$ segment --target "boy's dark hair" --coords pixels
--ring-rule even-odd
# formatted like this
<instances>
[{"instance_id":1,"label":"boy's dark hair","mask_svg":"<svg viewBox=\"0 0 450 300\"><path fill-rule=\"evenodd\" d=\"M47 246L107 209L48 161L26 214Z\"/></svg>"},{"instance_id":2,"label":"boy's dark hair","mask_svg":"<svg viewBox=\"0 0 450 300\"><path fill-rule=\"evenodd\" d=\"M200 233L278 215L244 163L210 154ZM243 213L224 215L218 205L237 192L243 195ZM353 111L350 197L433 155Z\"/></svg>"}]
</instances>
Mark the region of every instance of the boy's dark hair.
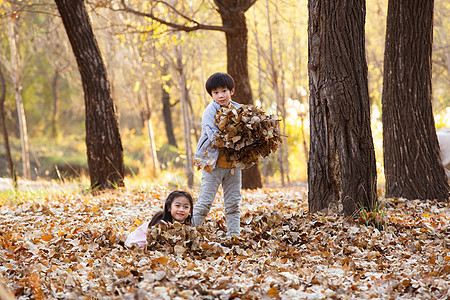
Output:
<instances>
[{"instance_id":1,"label":"boy's dark hair","mask_svg":"<svg viewBox=\"0 0 450 300\"><path fill-rule=\"evenodd\" d=\"M226 73L222 73L218 72L211 75L207 80L205 84L205 87L208 93L212 96L212 93L211 95L213 89L226 87L227 88L231 91L234 87L234 81L232 77L228 74Z\"/></svg>"},{"instance_id":2,"label":"boy's dark hair","mask_svg":"<svg viewBox=\"0 0 450 300\"><path fill-rule=\"evenodd\" d=\"M184 197L188 199L190 204L190 215L186 218L185 223L191 223L191 218L193 214L193 201L192 197L189 193L182 191L175 191L171 193L170 193L165 202L164 209L163 211L159 211L159 212L155 214L150 222L148 227L150 227L159 223L162 221L164 221L168 223L173 223L173 219L170 210L171 205L174 199L178 197Z\"/></svg>"}]
</instances>

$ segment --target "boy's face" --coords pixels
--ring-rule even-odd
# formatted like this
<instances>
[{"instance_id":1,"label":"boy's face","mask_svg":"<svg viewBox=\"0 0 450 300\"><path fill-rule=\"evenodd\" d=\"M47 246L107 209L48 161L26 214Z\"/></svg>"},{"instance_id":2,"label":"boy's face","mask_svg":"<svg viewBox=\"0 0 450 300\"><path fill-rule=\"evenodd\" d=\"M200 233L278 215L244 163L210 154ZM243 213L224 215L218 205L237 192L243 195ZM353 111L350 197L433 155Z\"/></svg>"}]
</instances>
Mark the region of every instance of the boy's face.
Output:
<instances>
[{"instance_id":1,"label":"boy's face","mask_svg":"<svg viewBox=\"0 0 450 300\"><path fill-rule=\"evenodd\" d=\"M214 101L223 107L224 107L228 106L231 97L234 93L234 87L231 91L226 87L219 87L221 88L216 88L211 90L212 97Z\"/></svg>"}]
</instances>

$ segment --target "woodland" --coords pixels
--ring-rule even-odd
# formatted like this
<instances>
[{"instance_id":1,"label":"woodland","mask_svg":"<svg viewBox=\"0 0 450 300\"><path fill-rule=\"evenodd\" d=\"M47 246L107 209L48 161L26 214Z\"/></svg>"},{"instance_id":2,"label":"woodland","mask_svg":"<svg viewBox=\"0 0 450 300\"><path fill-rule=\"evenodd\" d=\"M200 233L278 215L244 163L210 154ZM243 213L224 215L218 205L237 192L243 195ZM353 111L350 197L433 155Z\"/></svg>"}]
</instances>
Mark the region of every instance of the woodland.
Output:
<instances>
[{"instance_id":1,"label":"woodland","mask_svg":"<svg viewBox=\"0 0 450 300\"><path fill-rule=\"evenodd\" d=\"M436 131L450 129L450 91L448 34L450 5L445 1L417 2L413 6L386 0L293 1L289 0L140 1L128 0L0 0L0 102L3 140L0 149L0 299L24 299L282 299L447 299L450 295L449 183L441 159ZM257 107L277 129L264 131L276 153L251 147L241 153L244 158L241 211L241 236L227 239L221 189L204 226L189 227L178 223L150 228L146 248L128 248L123 244L128 234L162 208L168 192L177 189L189 191L197 200L202 172L193 168L193 153L200 135L202 112L211 100L204 87L205 80L214 72L228 72L236 82L235 102ZM220 145L231 144L230 155L242 147L224 131ZM249 162L262 152L266 154L253 165Z\"/></svg>"}]
</instances>

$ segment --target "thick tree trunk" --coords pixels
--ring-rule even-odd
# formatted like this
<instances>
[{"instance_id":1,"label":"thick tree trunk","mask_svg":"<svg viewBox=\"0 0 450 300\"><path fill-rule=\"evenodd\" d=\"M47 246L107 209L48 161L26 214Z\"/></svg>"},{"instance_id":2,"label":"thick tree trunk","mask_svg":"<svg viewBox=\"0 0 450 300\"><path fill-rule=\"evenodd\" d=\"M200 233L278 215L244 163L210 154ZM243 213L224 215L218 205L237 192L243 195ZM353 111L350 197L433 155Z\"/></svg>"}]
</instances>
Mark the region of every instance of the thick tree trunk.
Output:
<instances>
[{"instance_id":1,"label":"thick tree trunk","mask_svg":"<svg viewBox=\"0 0 450 300\"><path fill-rule=\"evenodd\" d=\"M371 132L369 102L364 40L365 28L365 0L339 0L335 1L319 0L310 0L308 4L309 16L308 37L310 104L310 151L308 167L309 200L309 210L313 212L327 208L332 211L346 215L351 215L361 207L372 209L376 202L376 170L374 148Z\"/></svg>"},{"instance_id":2,"label":"thick tree trunk","mask_svg":"<svg viewBox=\"0 0 450 300\"><path fill-rule=\"evenodd\" d=\"M385 175L386 179L386 193L388 197L404 197L408 199L436 199L443 200L448 198L449 186L446 180L444 169L439 156L439 149L432 109L431 59L432 51L433 19L433 1L419 1L407 2L390 0L388 6L385 50L384 61L384 76L382 100L383 142Z\"/></svg>"},{"instance_id":3,"label":"thick tree trunk","mask_svg":"<svg viewBox=\"0 0 450 300\"><path fill-rule=\"evenodd\" d=\"M4 105L6 97L6 84L3 72L0 65L0 85L2 89L0 100L0 114L2 126L2 130L5 146L6 153L6 157L11 176L13 183L14 188L17 189L18 187L17 175L12 159L10 146L9 142L8 133L6 126L6 120L4 108Z\"/></svg>"},{"instance_id":4,"label":"thick tree trunk","mask_svg":"<svg viewBox=\"0 0 450 300\"><path fill-rule=\"evenodd\" d=\"M15 96L17 113L21 143L22 153L22 160L23 176L27 179L31 179L30 165L29 150L28 133L25 112L23 104L22 93L22 73L19 62L20 58L19 51L17 43L17 34L14 22L18 20L9 18L8 19L9 39L10 43L11 59L11 76L12 78Z\"/></svg>"},{"instance_id":5,"label":"thick tree trunk","mask_svg":"<svg viewBox=\"0 0 450 300\"><path fill-rule=\"evenodd\" d=\"M86 116L86 140L89 171L92 188L106 189L123 186L124 167L123 158L123 151L117 119L105 66L100 53L83 0L55 0L63 22L76 59L81 76L85 96Z\"/></svg>"},{"instance_id":6,"label":"thick tree trunk","mask_svg":"<svg viewBox=\"0 0 450 300\"><path fill-rule=\"evenodd\" d=\"M235 92L232 99L243 104L253 104L252 92L250 84L248 69L248 31L246 21L245 12L255 1L249 0L245 1L215 0L224 27L235 28L237 32L231 33L226 31L227 63L227 71L233 78L235 82ZM242 178L242 189L254 189L262 187L261 175L257 164L249 169L243 171Z\"/></svg>"}]
</instances>

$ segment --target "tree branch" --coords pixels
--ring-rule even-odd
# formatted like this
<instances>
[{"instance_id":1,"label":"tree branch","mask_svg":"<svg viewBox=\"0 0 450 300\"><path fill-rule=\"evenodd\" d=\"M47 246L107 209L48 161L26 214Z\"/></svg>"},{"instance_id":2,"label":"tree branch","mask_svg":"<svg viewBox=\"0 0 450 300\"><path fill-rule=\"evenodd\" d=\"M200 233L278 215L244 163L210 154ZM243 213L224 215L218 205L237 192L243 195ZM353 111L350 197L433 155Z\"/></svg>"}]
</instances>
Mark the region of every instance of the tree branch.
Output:
<instances>
[{"instance_id":1,"label":"tree branch","mask_svg":"<svg viewBox=\"0 0 450 300\"><path fill-rule=\"evenodd\" d=\"M112 8L112 10L117 11L122 11L126 12L131 13L138 16L147 17L160 23L176 29L182 31L190 32L198 30L207 30L220 31L228 33L236 33L238 29L222 26L218 26L202 24L182 14L177 10L173 7L163 1L157 1L166 5L173 10L183 18L190 22L194 23L194 26L189 26L170 22L155 16L153 13L147 13L136 10L126 5L125 0L121 0L121 5L122 3L123 8L116 9Z\"/></svg>"}]
</instances>

